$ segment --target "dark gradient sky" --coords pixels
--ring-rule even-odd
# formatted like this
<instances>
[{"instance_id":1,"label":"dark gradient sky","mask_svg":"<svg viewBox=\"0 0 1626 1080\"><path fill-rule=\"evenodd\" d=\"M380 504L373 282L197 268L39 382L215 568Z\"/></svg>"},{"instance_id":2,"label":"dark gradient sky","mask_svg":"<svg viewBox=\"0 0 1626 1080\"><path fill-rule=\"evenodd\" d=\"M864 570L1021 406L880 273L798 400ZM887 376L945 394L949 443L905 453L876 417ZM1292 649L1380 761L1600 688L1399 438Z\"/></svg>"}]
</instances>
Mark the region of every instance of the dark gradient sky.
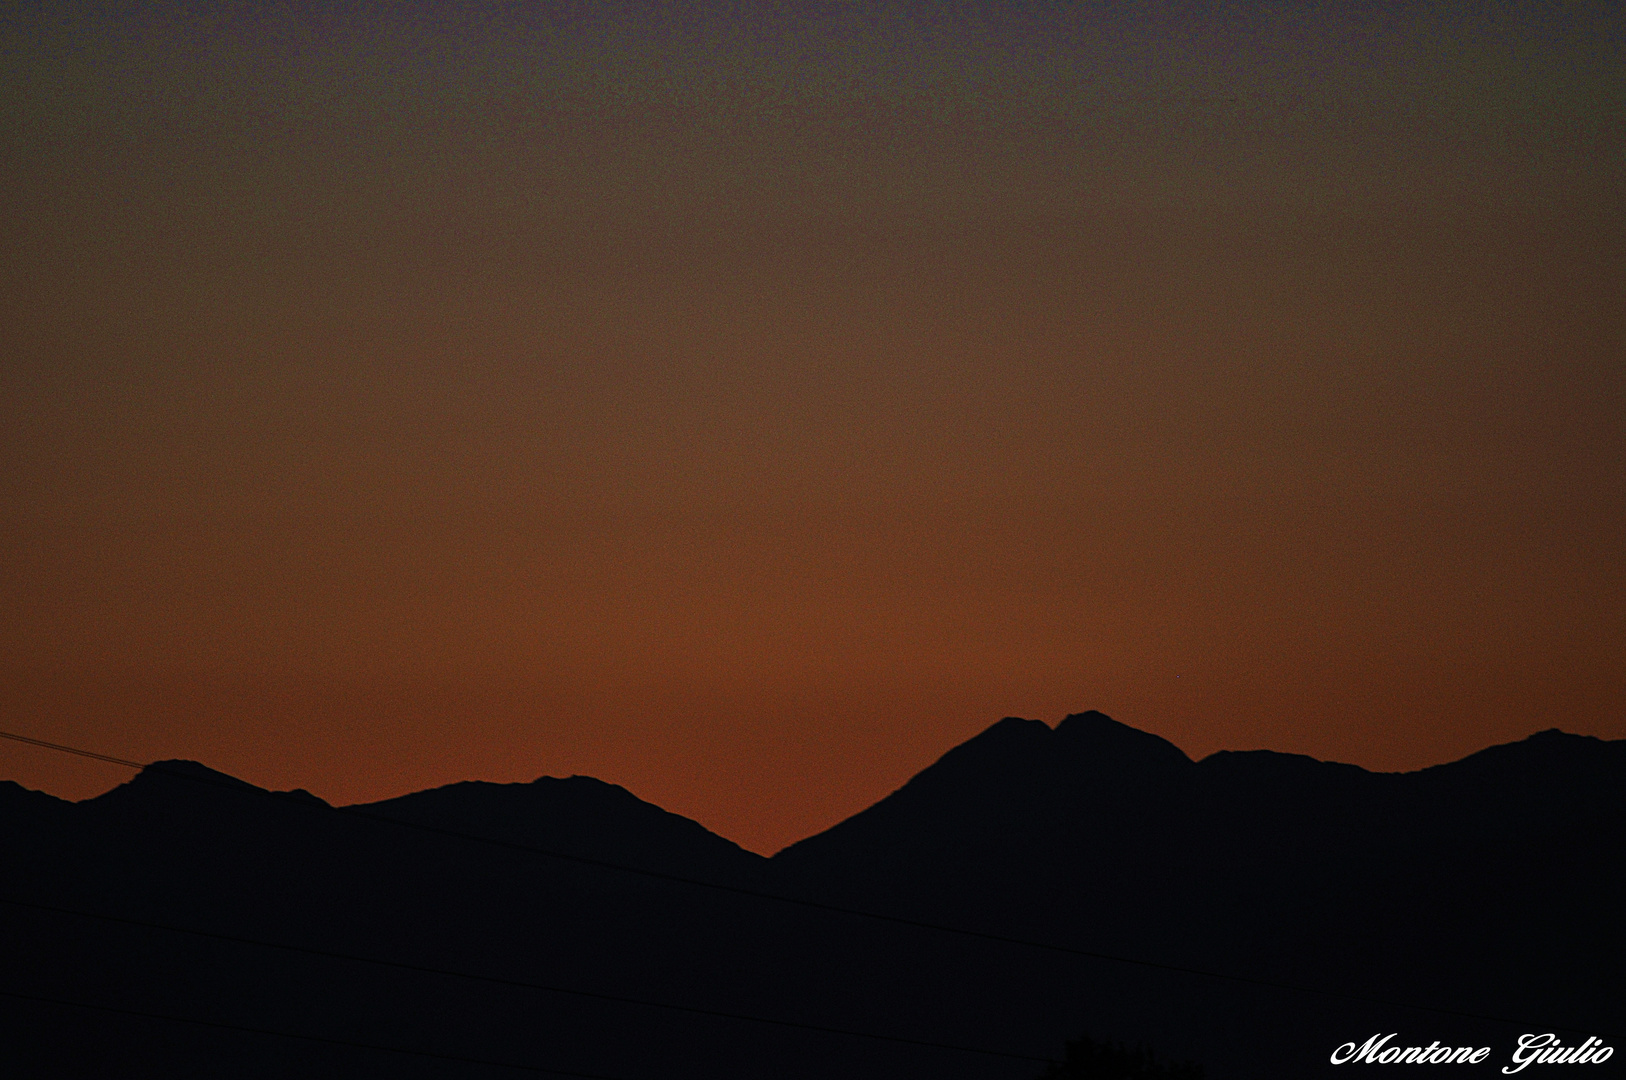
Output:
<instances>
[{"instance_id":1,"label":"dark gradient sky","mask_svg":"<svg viewBox=\"0 0 1626 1080\"><path fill-rule=\"evenodd\" d=\"M1267 747L1388 769L1419 768L1548 727L1626 738L1626 23L1613 5L1245 4L44 4L0 15L4 321L0 323L0 724L135 759L192 757L255 782L356 802L461 779L591 773L766 852L855 812L994 719L1100 709L1192 752ZM76 798L111 787L120 770L5 745L0 775Z\"/></svg>"}]
</instances>

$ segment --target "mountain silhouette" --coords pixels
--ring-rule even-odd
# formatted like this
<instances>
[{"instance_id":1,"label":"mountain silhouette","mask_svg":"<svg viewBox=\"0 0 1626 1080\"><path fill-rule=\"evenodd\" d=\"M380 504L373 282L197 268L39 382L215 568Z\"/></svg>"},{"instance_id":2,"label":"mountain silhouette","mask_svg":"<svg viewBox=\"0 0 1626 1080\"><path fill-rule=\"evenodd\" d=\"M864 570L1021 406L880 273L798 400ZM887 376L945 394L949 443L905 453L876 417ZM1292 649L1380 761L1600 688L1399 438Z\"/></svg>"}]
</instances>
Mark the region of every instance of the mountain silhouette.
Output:
<instances>
[{"instance_id":1,"label":"mountain silhouette","mask_svg":"<svg viewBox=\"0 0 1626 1080\"><path fill-rule=\"evenodd\" d=\"M459 783L353 808L366 813L465 834L678 875L733 882L753 879L766 860L684 818L639 799L623 788L588 777L574 776L563 779L544 777L527 784Z\"/></svg>"},{"instance_id":2,"label":"mountain silhouette","mask_svg":"<svg viewBox=\"0 0 1626 1080\"><path fill-rule=\"evenodd\" d=\"M1215 1077L1306 1076L1328 1069L1333 1047L1396 1031L1398 1043L1490 1046L1503 1064L1520 1032L1557 1030L1568 1046L1594 1035L1616 1042L1623 1005L1626 744L1549 731L1420 772L1391 775L1269 751L1221 752L1195 762L1167 741L1088 711L1051 726L1009 717L946 754L883 801L764 860L691 822L590 777L457 784L357 807L333 808L306 792L270 793L192 762L159 762L103 796L73 804L0 782L4 1038L15 1076L495 1076L493 1070L447 1058L511 1061L610 1077L1038 1077L1043 1063L920 1045L927 1042L1060 1060L1065 1044L1146 1043ZM741 1020L720 1013L892 1036L905 1043ZM412 1047L442 1058L400 1056L336 1043Z\"/></svg>"}]
</instances>

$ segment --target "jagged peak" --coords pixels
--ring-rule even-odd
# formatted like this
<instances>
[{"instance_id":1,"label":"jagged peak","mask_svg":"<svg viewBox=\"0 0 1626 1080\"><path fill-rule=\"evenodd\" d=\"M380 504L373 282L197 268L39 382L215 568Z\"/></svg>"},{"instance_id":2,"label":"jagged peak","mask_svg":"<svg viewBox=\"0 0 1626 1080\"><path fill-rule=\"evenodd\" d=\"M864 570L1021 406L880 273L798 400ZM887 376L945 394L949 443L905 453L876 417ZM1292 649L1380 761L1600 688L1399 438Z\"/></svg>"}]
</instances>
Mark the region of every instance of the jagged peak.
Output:
<instances>
[{"instance_id":1,"label":"jagged peak","mask_svg":"<svg viewBox=\"0 0 1626 1080\"><path fill-rule=\"evenodd\" d=\"M981 767L994 760L1009 762L1025 761L1034 755L1042 755L1054 734L1053 730L1041 721L1012 716L1004 718L946 752L935 763L919 775L947 770L952 772L967 767Z\"/></svg>"},{"instance_id":2,"label":"jagged peak","mask_svg":"<svg viewBox=\"0 0 1626 1080\"><path fill-rule=\"evenodd\" d=\"M1559 728L1553 727L1532 734L1522 741L1529 743L1541 742L1552 743L1567 741L1576 743L1583 742L1591 742L1595 743L1604 741L1595 736L1587 736L1565 732Z\"/></svg>"},{"instance_id":3,"label":"jagged peak","mask_svg":"<svg viewBox=\"0 0 1626 1080\"><path fill-rule=\"evenodd\" d=\"M1006 742L1016 740L1032 741L1045 739L1053 734L1052 729L1042 721L1013 716L1008 716L991 725L962 745L967 745L981 741L999 741Z\"/></svg>"},{"instance_id":4,"label":"jagged peak","mask_svg":"<svg viewBox=\"0 0 1626 1080\"><path fill-rule=\"evenodd\" d=\"M1153 768L1192 765L1191 760L1182 750L1161 737L1121 723L1101 712L1093 710L1069 715L1053 729L1041 721L1012 716L1004 718L948 752L920 776L962 775L991 769L1000 772L1031 770L1087 770L1128 765Z\"/></svg>"},{"instance_id":5,"label":"jagged peak","mask_svg":"<svg viewBox=\"0 0 1626 1080\"><path fill-rule=\"evenodd\" d=\"M543 786L556 785L563 789L586 791L617 798L626 798L642 803L648 803L625 787L587 775L573 774L567 777L542 776L531 782L531 786Z\"/></svg>"},{"instance_id":6,"label":"jagged peak","mask_svg":"<svg viewBox=\"0 0 1626 1080\"><path fill-rule=\"evenodd\" d=\"M1252 750L1219 750L1201 759L1197 764L1203 775L1210 777L1226 776L1234 780L1246 778L1252 781L1286 781L1298 783L1320 783L1336 777L1339 782L1347 782L1354 778L1375 775L1360 766L1322 760L1309 755L1256 749Z\"/></svg>"},{"instance_id":7,"label":"jagged peak","mask_svg":"<svg viewBox=\"0 0 1626 1080\"><path fill-rule=\"evenodd\" d=\"M0 780L0 803L7 803L15 805L44 806L67 806L71 804L64 800L43 791L29 788L12 780Z\"/></svg>"},{"instance_id":8,"label":"jagged peak","mask_svg":"<svg viewBox=\"0 0 1626 1080\"><path fill-rule=\"evenodd\" d=\"M230 775L189 759L168 759L154 762L144 767L138 777L153 774L183 776L192 778L226 782L234 785L251 787L255 786Z\"/></svg>"},{"instance_id":9,"label":"jagged peak","mask_svg":"<svg viewBox=\"0 0 1626 1080\"><path fill-rule=\"evenodd\" d=\"M222 788L240 791L265 791L256 786L192 760L170 759L150 763L128 781L101 795L85 801L90 802L113 798L117 799L159 791L196 790L200 792Z\"/></svg>"},{"instance_id":10,"label":"jagged peak","mask_svg":"<svg viewBox=\"0 0 1626 1080\"><path fill-rule=\"evenodd\" d=\"M100 795L81 801L90 805L124 805L131 800L142 802L158 798L166 801L173 798L206 798L221 791L270 795L309 805L326 807L330 804L302 787L287 791L271 791L189 759L169 759L150 763L128 781Z\"/></svg>"},{"instance_id":11,"label":"jagged peak","mask_svg":"<svg viewBox=\"0 0 1626 1080\"><path fill-rule=\"evenodd\" d=\"M1452 775L1510 768L1551 768L1590 767L1626 756L1626 740L1608 740L1566 732L1556 727L1536 732L1519 741L1493 745L1455 761L1418 770L1423 775Z\"/></svg>"},{"instance_id":12,"label":"jagged peak","mask_svg":"<svg viewBox=\"0 0 1626 1080\"><path fill-rule=\"evenodd\" d=\"M1071 750L1083 747L1092 755L1133 756L1137 759L1172 764L1191 764L1191 760L1181 749L1162 737L1119 722L1095 709L1067 716L1054 730L1059 742Z\"/></svg>"},{"instance_id":13,"label":"jagged peak","mask_svg":"<svg viewBox=\"0 0 1626 1080\"><path fill-rule=\"evenodd\" d=\"M557 797L593 799L599 805L610 803L640 806L667 813L664 809L642 799L624 787L589 776L574 774L568 777L541 776L531 781L508 782L479 780L466 780L424 789L356 806L361 807L377 807L400 803L406 800L418 801L447 798L488 797L510 800L531 800Z\"/></svg>"}]
</instances>

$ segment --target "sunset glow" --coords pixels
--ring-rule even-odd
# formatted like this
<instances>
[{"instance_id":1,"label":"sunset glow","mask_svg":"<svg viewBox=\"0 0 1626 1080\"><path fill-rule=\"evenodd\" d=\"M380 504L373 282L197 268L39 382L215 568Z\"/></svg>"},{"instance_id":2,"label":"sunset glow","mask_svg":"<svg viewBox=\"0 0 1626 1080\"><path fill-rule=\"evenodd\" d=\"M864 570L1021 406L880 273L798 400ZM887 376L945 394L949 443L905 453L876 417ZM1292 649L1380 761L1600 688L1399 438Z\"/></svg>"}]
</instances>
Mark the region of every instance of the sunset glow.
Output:
<instances>
[{"instance_id":1,"label":"sunset glow","mask_svg":"<svg viewBox=\"0 0 1626 1080\"><path fill-rule=\"evenodd\" d=\"M1460 17L1419 5L1232 7L1043 4L575 5L292 8L31 3L0 28L5 240L0 384L0 727L138 760L192 758L256 784L357 803L460 780L591 774L767 853L870 805L953 745L1009 714L1047 720L1092 708L1171 740L1191 755L1265 747L1388 770L1417 769L1546 728L1626 738L1626 73L1618 14L1606 6L1481 6ZM0 776L77 799L124 781L127 771L6 743Z\"/></svg>"}]
</instances>

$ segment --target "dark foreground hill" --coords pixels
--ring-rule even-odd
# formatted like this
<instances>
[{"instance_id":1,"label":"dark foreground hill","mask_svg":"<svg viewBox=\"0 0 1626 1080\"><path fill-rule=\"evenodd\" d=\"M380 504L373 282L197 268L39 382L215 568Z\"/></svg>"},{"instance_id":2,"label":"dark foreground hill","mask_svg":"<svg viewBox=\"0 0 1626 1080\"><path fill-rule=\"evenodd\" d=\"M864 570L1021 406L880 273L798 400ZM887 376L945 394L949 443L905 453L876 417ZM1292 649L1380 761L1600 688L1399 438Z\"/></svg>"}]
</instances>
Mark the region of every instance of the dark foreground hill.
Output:
<instances>
[{"instance_id":1,"label":"dark foreground hill","mask_svg":"<svg viewBox=\"0 0 1626 1080\"><path fill-rule=\"evenodd\" d=\"M765 861L618 788L582 777L520 785L462 784L341 811L303 792L272 794L187 762L159 763L106 795L74 805L0 782L0 1072L21 1076L498 1076L524 1073L455 1059L483 1059L625 1080L694 1077L1037 1077L1041 1064L919 1044L952 1044L1049 1058L1074 1036L1150 1043L1166 1056L1200 1059L1212 1077L1289 1077L1324 1073L1337 1045L1395 1031L1398 1045L1491 1046L1481 1072L1500 1071L1521 1033L1551 1031L1571 1046L1595 1034L1617 1044L1626 1010L1625 744L1550 732L1418 773L1383 774L1271 752L1217 754L1195 764L1168 742L1087 712L1056 727L1010 718L962 745L874 807ZM734 1018L740 1014L912 1041L889 1041ZM349 1044L413 1048L439 1057L403 1055ZM907 921L869 920L830 908L862 909ZM989 936L952 935L912 922L964 928ZM826 907L771 902L763 893L803 898ZM1616 1060L1583 1075L1620 1075Z\"/></svg>"}]
</instances>

